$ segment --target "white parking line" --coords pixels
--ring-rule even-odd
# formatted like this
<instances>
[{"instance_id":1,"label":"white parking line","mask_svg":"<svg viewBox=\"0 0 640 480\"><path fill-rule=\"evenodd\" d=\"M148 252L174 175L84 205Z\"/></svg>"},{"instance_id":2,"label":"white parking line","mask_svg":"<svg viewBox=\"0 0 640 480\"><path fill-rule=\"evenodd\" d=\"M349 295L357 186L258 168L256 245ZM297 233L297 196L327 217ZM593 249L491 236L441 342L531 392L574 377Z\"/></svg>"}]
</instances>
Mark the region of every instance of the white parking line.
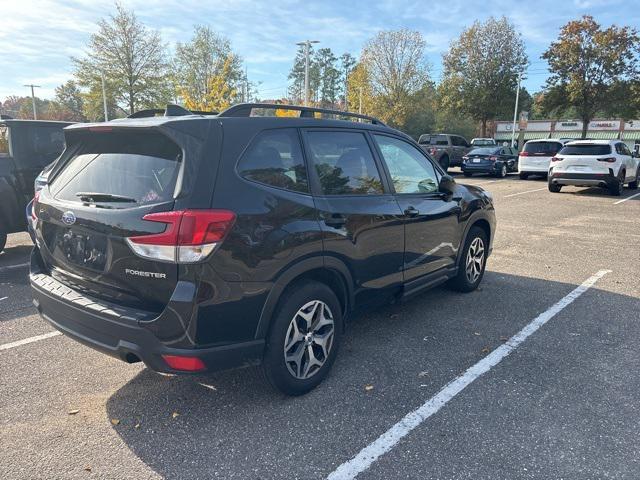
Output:
<instances>
[{"instance_id":1,"label":"white parking line","mask_svg":"<svg viewBox=\"0 0 640 480\"><path fill-rule=\"evenodd\" d=\"M508 195L506 195L502 198L507 198L519 195L536 192L538 191L547 190L548 188L549 187L546 187L542 188L531 190L520 192Z\"/></svg>"},{"instance_id":2,"label":"white parking line","mask_svg":"<svg viewBox=\"0 0 640 480\"><path fill-rule=\"evenodd\" d=\"M22 268L26 267L30 265L29 263L25 263L21 264L5 266L0 266L0 271L6 270L10 270L20 268Z\"/></svg>"},{"instance_id":3,"label":"white parking line","mask_svg":"<svg viewBox=\"0 0 640 480\"><path fill-rule=\"evenodd\" d=\"M0 345L0 351L6 350L20 346L28 344L60 335L62 333L58 331L53 331L48 333L36 336L31 337L21 340L13 342Z\"/></svg>"},{"instance_id":4,"label":"white parking line","mask_svg":"<svg viewBox=\"0 0 640 480\"><path fill-rule=\"evenodd\" d=\"M614 206L615 205L625 202L638 196L640 196L640 193L638 193L631 196L625 198L621 200L614 202Z\"/></svg>"},{"instance_id":5,"label":"white parking line","mask_svg":"<svg viewBox=\"0 0 640 480\"><path fill-rule=\"evenodd\" d=\"M404 437L423 422L436 413L466 387L505 358L530 336L589 289L611 270L600 270L547 310L542 313L506 342L445 386L435 395L418 408L408 414L373 442L360 451L354 458L342 464L328 476L328 480L341 480L352 479L369 468L380 456L388 452Z\"/></svg>"},{"instance_id":6,"label":"white parking line","mask_svg":"<svg viewBox=\"0 0 640 480\"><path fill-rule=\"evenodd\" d=\"M9 298L5 296L5 297L0 298L0 301L3 301Z\"/></svg>"}]
</instances>

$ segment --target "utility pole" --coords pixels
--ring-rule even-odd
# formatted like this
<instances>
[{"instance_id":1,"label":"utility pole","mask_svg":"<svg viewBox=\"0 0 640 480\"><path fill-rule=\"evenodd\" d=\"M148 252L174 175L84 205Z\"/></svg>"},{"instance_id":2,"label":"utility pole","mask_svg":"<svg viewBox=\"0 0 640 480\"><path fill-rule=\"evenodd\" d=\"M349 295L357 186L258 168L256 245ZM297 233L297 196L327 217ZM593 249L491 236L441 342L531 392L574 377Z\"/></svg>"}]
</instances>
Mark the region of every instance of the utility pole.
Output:
<instances>
[{"instance_id":1,"label":"utility pole","mask_svg":"<svg viewBox=\"0 0 640 480\"><path fill-rule=\"evenodd\" d=\"M101 74L102 95L103 99L104 117L104 121L107 122L108 120L108 115L107 104L105 86L104 74L102 72Z\"/></svg>"},{"instance_id":2,"label":"utility pole","mask_svg":"<svg viewBox=\"0 0 640 480\"><path fill-rule=\"evenodd\" d=\"M360 86L359 89L359 114L362 114L362 86Z\"/></svg>"},{"instance_id":3,"label":"utility pole","mask_svg":"<svg viewBox=\"0 0 640 480\"><path fill-rule=\"evenodd\" d=\"M37 120L37 112L35 98L34 92L34 88L42 88L38 85L30 84L24 85L26 87L30 87L31 89L32 104L33 110L33 114L34 120Z\"/></svg>"},{"instance_id":4,"label":"utility pole","mask_svg":"<svg viewBox=\"0 0 640 480\"><path fill-rule=\"evenodd\" d=\"M300 42L296 44L296 45L305 47L304 51L305 57L305 80L304 105L307 106L309 105L309 76L310 48L311 44L320 43L316 40L305 40L304 42Z\"/></svg>"},{"instance_id":5,"label":"utility pole","mask_svg":"<svg viewBox=\"0 0 640 480\"><path fill-rule=\"evenodd\" d=\"M515 137L515 128L517 117L518 110L519 96L520 87L521 83L522 74L521 71L518 75L518 81L517 88L515 105L514 112L512 128L511 145L512 149L514 147Z\"/></svg>"}]
</instances>

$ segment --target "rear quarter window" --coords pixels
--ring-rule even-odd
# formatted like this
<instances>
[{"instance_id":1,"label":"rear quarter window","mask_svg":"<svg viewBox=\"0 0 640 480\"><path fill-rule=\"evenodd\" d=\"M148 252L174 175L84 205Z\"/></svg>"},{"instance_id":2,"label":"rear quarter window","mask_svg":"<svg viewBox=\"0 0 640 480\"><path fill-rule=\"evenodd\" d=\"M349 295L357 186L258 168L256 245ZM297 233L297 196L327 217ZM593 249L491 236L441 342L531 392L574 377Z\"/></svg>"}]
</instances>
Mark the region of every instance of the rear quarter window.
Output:
<instances>
[{"instance_id":1,"label":"rear quarter window","mask_svg":"<svg viewBox=\"0 0 640 480\"><path fill-rule=\"evenodd\" d=\"M87 133L73 156L51 182L50 188L55 198L67 201L80 201L79 193L98 193L129 198L132 202L123 202L121 208L134 203L139 205L164 202L173 198L183 154L181 149L167 137L157 132L123 132Z\"/></svg>"}]
</instances>

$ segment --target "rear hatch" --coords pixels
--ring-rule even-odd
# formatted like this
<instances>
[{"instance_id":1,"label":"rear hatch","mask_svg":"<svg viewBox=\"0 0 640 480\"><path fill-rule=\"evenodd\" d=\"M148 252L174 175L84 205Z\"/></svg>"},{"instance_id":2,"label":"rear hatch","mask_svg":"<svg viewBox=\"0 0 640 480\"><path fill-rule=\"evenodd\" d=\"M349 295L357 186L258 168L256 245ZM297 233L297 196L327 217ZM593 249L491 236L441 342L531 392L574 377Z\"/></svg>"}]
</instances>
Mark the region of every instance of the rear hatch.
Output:
<instances>
[{"instance_id":1,"label":"rear hatch","mask_svg":"<svg viewBox=\"0 0 640 480\"><path fill-rule=\"evenodd\" d=\"M448 139L446 135L440 135L438 134L434 135L424 134L419 137L419 145L428 153L433 156L439 155L437 154L447 149L449 145Z\"/></svg>"},{"instance_id":2,"label":"rear hatch","mask_svg":"<svg viewBox=\"0 0 640 480\"><path fill-rule=\"evenodd\" d=\"M607 144L579 143L565 145L555 157L553 163L554 172L574 173L583 174L609 174L609 170L616 159L612 154L611 146Z\"/></svg>"},{"instance_id":3,"label":"rear hatch","mask_svg":"<svg viewBox=\"0 0 640 480\"><path fill-rule=\"evenodd\" d=\"M38 218L36 231L43 263L50 273L60 281L86 294L125 305L160 312L168 302L178 280L178 266L174 263L143 258L134 254L127 241L128 237L161 233L167 228L166 224L142 220L146 214L169 211L174 208L174 199L181 187L184 166L183 149L157 129L116 129L112 131L89 132L77 136L77 142L71 146L61 160L61 166L55 168L49 183L40 193L35 210Z\"/></svg>"},{"instance_id":4,"label":"rear hatch","mask_svg":"<svg viewBox=\"0 0 640 480\"><path fill-rule=\"evenodd\" d=\"M548 169L551 158L555 156L562 147L561 142L551 141L544 141L542 142L527 142L519 156L519 162L528 166Z\"/></svg>"}]
</instances>

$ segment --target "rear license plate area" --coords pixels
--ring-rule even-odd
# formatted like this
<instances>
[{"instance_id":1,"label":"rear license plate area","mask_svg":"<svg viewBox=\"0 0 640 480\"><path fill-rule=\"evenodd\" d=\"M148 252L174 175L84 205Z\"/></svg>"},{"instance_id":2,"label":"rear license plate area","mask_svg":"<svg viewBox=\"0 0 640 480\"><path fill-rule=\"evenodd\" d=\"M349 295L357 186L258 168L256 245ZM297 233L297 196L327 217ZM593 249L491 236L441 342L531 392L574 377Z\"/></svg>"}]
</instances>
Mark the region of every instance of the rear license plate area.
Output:
<instances>
[{"instance_id":1,"label":"rear license plate area","mask_svg":"<svg viewBox=\"0 0 640 480\"><path fill-rule=\"evenodd\" d=\"M60 232L60 240L61 252L65 257L68 262L74 265L100 272L104 271L106 264L107 240L106 236L98 234L91 234L70 229L66 229Z\"/></svg>"}]
</instances>

